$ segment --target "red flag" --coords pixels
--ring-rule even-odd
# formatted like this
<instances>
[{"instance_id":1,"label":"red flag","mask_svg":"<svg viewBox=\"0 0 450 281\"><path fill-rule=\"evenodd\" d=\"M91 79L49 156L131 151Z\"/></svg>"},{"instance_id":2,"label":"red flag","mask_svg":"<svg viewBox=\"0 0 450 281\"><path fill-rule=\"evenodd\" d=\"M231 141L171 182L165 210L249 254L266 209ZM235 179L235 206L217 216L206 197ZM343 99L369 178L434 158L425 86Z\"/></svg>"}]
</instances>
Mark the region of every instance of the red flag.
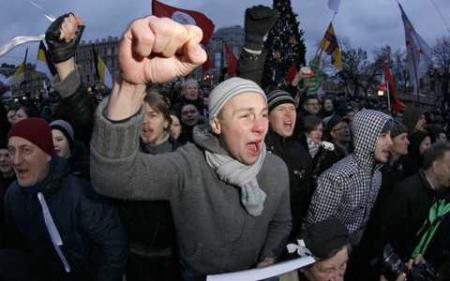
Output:
<instances>
[{"instance_id":1,"label":"red flag","mask_svg":"<svg viewBox=\"0 0 450 281\"><path fill-rule=\"evenodd\" d=\"M286 75L285 77L285 81L289 83L291 83L294 79L297 74L298 71L296 65L294 64L292 64L288 70Z\"/></svg>"},{"instance_id":2,"label":"red flag","mask_svg":"<svg viewBox=\"0 0 450 281\"><path fill-rule=\"evenodd\" d=\"M213 33L215 27L213 22L207 16L202 13L195 11L173 7L162 3L156 0L152 0L152 14L159 17L167 17L172 19L182 24L187 24L196 25L202 29L203 33L203 38L201 42L206 45L209 41Z\"/></svg>"},{"instance_id":3,"label":"red flag","mask_svg":"<svg viewBox=\"0 0 450 281\"><path fill-rule=\"evenodd\" d=\"M390 98L392 102L392 110L396 112L400 112L404 110L406 106L403 102L402 102L396 97L395 82L390 70L386 63L384 63L383 70L383 71L385 78L388 83L388 87Z\"/></svg>"},{"instance_id":4,"label":"red flag","mask_svg":"<svg viewBox=\"0 0 450 281\"><path fill-rule=\"evenodd\" d=\"M227 71L229 76L236 76L237 67L238 61L231 48L225 43L224 46L225 55L227 63Z\"/></svg>"}]
</instances>

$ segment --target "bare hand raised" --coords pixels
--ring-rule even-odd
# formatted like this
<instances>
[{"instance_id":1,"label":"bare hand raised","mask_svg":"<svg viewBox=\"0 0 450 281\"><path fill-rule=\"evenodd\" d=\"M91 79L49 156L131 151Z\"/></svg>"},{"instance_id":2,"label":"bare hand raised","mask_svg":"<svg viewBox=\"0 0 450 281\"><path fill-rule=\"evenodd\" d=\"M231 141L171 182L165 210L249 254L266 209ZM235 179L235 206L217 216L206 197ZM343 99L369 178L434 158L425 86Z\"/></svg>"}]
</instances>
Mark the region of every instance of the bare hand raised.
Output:
<instances>
[{"instance_id":1,"label":"bare hand raised","mask_svg":"<svg viewBox=\"0 0 450 281\"><path fill-rule=\"evenodd\" d=\"M110 120L123 120L136 113L141 106L145 95L145 88L147 84L163 83L179 76L184 76L206 61L207 55L199 43L202 38L202 32L197 26L182 25L170 19L151 16L133 21L124 34L119 46L120 77L115 81L109 101L106 114Z\"/></svg>"},{"instance_id":2,"label":"bare hand raised","mask_svg":"<svg viewBox=\"0 0 450 281\"><path fill-rule=\"evenodd\" d=\"M190 25L182 25L168 18L159 18L152 16L139 19L131 23L120 42L119 59L122 80L134 85L153 83L162 83L168 81L177 76L184 76L206 61L206 53L199 44L203 36L200 28Z\"/></svg>"}]
</instances>

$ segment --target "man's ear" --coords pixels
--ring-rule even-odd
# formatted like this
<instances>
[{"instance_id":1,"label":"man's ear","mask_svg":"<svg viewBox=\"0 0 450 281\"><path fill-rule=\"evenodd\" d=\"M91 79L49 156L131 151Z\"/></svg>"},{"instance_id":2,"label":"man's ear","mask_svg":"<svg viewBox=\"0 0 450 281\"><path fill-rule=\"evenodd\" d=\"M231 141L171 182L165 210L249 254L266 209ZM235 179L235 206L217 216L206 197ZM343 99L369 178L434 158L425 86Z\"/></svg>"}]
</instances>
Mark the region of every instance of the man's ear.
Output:
<instances>
[{"instance_id":1,"label":"man's ear","mask_svg":"<svg viewBox=\"0 0 450 281\"><path fill-rule=\"evenodd\" d=\"M334 130L332 130L330 131L330 135L334 140L336 138L336 134Z\"/></svg>"},{"instance_id":2,"label":"man's ear","mask_svg":"<svg viewBox=\"0 0 450 281\"><path fill-rule=\"evenodd\" d=\"M212 119L214 120L210 120L210 125L213 133L216 133L214 134L219 135L221 132L221 125L220 120L216 117L214 118Z\"/></svg>"}]
</instances>

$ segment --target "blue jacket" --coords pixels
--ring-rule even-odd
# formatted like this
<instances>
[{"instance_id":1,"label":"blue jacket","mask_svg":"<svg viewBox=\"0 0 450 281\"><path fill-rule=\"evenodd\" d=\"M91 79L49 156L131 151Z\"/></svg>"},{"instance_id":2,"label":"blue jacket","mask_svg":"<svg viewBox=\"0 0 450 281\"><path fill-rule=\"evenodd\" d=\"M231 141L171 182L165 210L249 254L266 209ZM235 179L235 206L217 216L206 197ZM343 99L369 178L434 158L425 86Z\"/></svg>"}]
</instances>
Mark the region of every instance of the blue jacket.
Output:
<instances>
[{"instance_id":1,"label":"blue jacket","mask_svg":"<svg viewBox=\"0 0 450 281\"><path fill-rule=\"evenodd\" d=\"M17 181L13 182L5 195L5 206L9 237L14 246L29 252L38 265L37 267L47 280L120 280L125 269L127 254L127 239L117 212L107 200L94 192L90 184L86 181L69 174L69 170L67 162L61 158L53 157L49 174L42 182L35 186L29 187L20 187ZM43 194L48 207L63 242L61 249L71 268L71 272L67 274L61 261L56 252L45 224L42 208L37 197L38 191Z\"/></svg>"}]
</instances>

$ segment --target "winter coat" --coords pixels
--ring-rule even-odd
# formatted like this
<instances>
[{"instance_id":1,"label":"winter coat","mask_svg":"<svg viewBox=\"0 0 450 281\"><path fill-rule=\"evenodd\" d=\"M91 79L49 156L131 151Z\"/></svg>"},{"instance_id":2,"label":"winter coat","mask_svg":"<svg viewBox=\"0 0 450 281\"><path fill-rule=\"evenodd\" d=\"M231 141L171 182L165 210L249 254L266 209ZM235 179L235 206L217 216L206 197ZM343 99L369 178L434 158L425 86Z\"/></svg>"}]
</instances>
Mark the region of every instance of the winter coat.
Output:
<instances>
[{"instance_id":1,"label":"winter coat","mask_svg":"<svg viewBox=\"0 0 450 281\"><path fill-rule=\"evenodd\" d=\"M413 251L417 241L416 235L419 229L421 228L428 216L429 210L437 195L436 191L432 189L422 169L418 173L406 179L398 184L389 198L382 214L382 219L380 225L380 235L383 245L389 242L403 260L408 260Z\"/></svg>"},{"instance_id":2,"label":"winter coat","mask_svg":"<svg viewBox=\"0 0 450 281\"><path fill-rule=\"evenodd\" d=\"M305 226L318 222L333 216L340 220L348 228L350 235L350 240L353 245L357 245L362 236L372 208L375 202L381 183L381 174L379 170L381 166L376 164L374 157L374 153L377 141L386 123L392 119L389 116L381 112L370 110L364 110L355 116L352 125L353 139L355 148L354 152L338 162L320 176L318 180L316 189L313 195L307 217Z\"/></svg>"},{"instance_id":3,"label":"winter coat","mask_svg":"<svg viewBox=\"0 0 450 281\"><path fill-rule=\"evenodd\" d=\"M127 230L129 237L130 251L135 254L141 256L153 257L162 256L172 256L176 248L176 244L175 229L173 225L173 220L170 207L170 203L168 200L148 201L143 201L128 200L120 202L120 213ZM140 148L142 152L153 155L172 152L179 146L177 143L169 138L164 142L156 146L145 145L141 141Z\"/></svg>"},{"instance_id":4,"label":"winter coat","mask_svg":"<svg viewBox=\"0 0 450 281\"><path fill-rule=\"evenodd\" d=\"M96 194L89 183L77 177L68 174L69 168L66 161L56 156L52 158L50 171L47 177L37 185L29 187L20 187L17 181L12 184L6 193L5 204L9 245L29 252L33 259L39 263L38 267L46 280L102 280L106 281L121 280L125 269L127 254L127 239L117 212L105 198ZM58 256L52 242L44 220L43 211L38 198L38 192L42 193L57 229L62 239L63 244L60 248L71 268L70 274L66 273L62 262Z\"/></svg>"},{"instance_id":5,"label":"winter coat","mask_svg":"<svg viewBox=\"0 0 450 281\"><path fill-rule=\"evenodd\" d=\"M202 275L247 269L256 265L258 261L266 257L278 257L285 246L285 242L291 229L291 217L290 213L288 172L285 164L276 156L268 154L257 177L260 187L267 195L262 214L258 216L249 215L241 204L239 188L221 181L214 170L206 162L205 149L217 153L227 153L221 147L218 139L209 130L200 128L194 130L195 144L188 144L180 147L176 152L157 155L149 155L138 152L138 142L140 126L144 117L142 109L135 115L121 122L109 122L103 114L107 101L100 104L96 117L96 126L91 144L91 168L91 175L95 189L102 194L117 198L141 200L170 200L171 207L177 233L181 261L187 271L192 271Z\"/></svg>"},{"instance_id":6,"label":"winter coat","mask_svg":"<svg viewBox=\"0 0 450 281\"><path fill-rule=\"evenodd\" d=\"M288 168L290 184L290 199L293 225L290 240L298 237L301 225L306 215L312 194L312 163L308 153L295 139L282 137L270 129L265 140L267 150L281 158L286 164Z\"/></svg>"},{"instance_id":7,"label":"winter coat","mask_svg":"<svg viewBox=\"0 0 450 281\"><path fill-rule=\"evenodd\" d=\"M71 124L74 130L74 134L76 139L81 141L86 147L89 147L93 127L95 111L97 106L95 99L93 95L89 95L85 87L81 81L79 70L74 70L62 81L60 81L59 77L56 77L54 85L55 90L60 94L62 98L55 109L53 117L54 120L59 119L65 120Z\"/></svg>"}]
</instances>

